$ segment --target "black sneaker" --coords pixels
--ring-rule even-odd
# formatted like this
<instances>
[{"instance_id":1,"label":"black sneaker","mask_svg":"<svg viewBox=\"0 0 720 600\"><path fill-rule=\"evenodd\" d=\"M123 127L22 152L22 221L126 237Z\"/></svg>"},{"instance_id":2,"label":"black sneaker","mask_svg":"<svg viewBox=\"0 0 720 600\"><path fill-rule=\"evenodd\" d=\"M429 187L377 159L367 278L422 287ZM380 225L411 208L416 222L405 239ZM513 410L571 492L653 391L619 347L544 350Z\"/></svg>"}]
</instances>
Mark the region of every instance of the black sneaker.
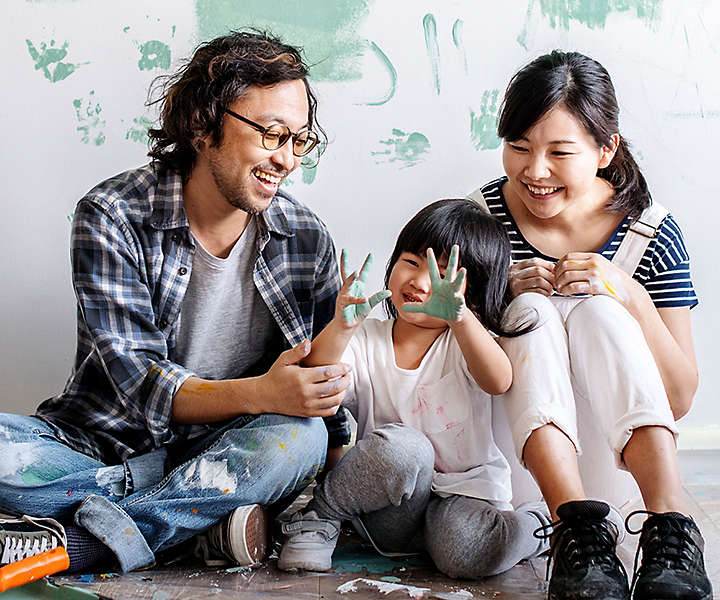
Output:
<instances>
[{"instance_id":1,"label":"black sneaker","mask_svg":"<svg viewBox=\"0 0 720 600\"><path fill-rule=\"evenodd\" d=\"M49 518L36 518L25 515L19 518L0 519L0 566L9 564L60 546L66 546L66 538L64 528L56 520Z\"/></svg>"},{"instance_id":2,"label":"black sneaker","mask_svg":"<svg viewBox=\"0 0 720 600\"><path fill-rule=\"evenodd\" d=\"M713 594L711 584L707 576L703 559L704 541L693 519L678 513L655 513L647 511L635 511L626 518L626 527L631 534L641 533L635 564L633 583L633 600L710 600ZM628 526L629 519L636 514L650 514L640 530L631 530ZM637 569L638 558L642 550L642 565Z\"/></svg>"},{"instance_id":3,"label":"black sneaker","mask_svg":"<svg viewBox=\"0 0 720 600\"><path fill-rule=\"evenodd\" d=\"M610 509L606 502L588 501L569 501L557 509L559 520L536 531L536 537L546 537L550 528L550 557L552 568L548 590L548 600L629 600L630 596L626 572L615 551L618 534L618 527L607 519Z\"/></svg>"}]
</instances>

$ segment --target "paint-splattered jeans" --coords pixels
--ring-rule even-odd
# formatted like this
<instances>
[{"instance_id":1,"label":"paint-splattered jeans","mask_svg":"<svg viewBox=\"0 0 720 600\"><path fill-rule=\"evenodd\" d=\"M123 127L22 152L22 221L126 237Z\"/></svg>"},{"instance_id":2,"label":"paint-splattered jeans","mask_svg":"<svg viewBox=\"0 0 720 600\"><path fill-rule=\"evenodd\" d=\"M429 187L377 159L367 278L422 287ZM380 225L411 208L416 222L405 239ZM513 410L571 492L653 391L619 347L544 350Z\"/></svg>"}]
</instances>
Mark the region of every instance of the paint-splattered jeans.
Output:
<instances>
[{"instance_id":1,"label":"paint-splattered jeans","mask_svg":"<svg viewBox=\"0 0 720 600\"><path fill-rule=\"evenodd\" d=\"M55 518L65 523L73 522L85 528L113 551L123 572L153 565L155 552L171 547L208 528L238 506L254 503L271 504L305 487L314 477L324 462L327 443L327 430L321 418L299 418L270 414L254 418L242 417L194 445L175 451L184 452L183 459L168 460L168 452L163 449L130 459L121 464L109 466L73 450L57 439L52 429L38 418L0 413L0 512Z\"/></svg>"}]
</instances>

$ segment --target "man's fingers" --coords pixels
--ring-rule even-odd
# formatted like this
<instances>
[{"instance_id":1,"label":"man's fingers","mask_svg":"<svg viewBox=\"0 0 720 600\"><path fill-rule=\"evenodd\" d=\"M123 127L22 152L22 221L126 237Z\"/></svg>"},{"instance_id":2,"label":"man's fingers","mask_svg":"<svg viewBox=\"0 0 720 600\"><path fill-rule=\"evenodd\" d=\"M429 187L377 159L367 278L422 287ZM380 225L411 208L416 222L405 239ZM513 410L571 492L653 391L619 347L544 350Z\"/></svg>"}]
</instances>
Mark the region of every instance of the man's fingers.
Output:
<instances>
[{"instance_id":1,"label":"man's fingers","mask_svg":"<svg viewBox=\"0 0 720 600\"><path fill-rule=\"evenodd\" d=\"M317 367L310 367L306 368L310 383L319 383L345 375L351 372L351 366L344 363L340 363L336 364Z\"/></svg>"},{"instance_id":2,"label":"man's fingers","mask_svg":"<svg viewBox=\"0 0 720 600\"><path fill-rule=\"evenodd\" d=\"M349 374L345 374L340 377L335 378L330 380L316 383L313 384L313 396L324 399L338 394L344 391L351 384L351 378Z\"/></svg>"}]
</instances>

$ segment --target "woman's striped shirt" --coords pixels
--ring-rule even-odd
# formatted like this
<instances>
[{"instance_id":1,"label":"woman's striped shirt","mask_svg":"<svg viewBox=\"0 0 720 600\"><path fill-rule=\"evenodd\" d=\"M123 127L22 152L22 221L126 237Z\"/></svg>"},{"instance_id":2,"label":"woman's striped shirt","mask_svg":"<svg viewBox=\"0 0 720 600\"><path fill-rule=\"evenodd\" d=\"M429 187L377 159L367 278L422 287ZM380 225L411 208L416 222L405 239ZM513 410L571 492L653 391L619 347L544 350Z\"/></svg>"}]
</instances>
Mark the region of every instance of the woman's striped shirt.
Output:
<instances>
[{"instance_id":1,"label":"woman's striped shirt","mask_svg":"<svg viewBox=\"0 0 720 600\"><path fill-rule=\"evenodd\" d=\"M638 281L645 287L656 307L661 308L685 306L693 307L699 303L691 280L689 258L680 229L672 215L668 215L661 223L656 237L649 244L633 276ZM507 181L507 177L502 177L487 184L481 189L491 214L498 218L505 226L512 245L512 258L514 262L536 257L555 262L557 259L544 254L531 245L523 236L508 209L502 190L502 185ZM597 253L611 261L618 247L625 236L631 223L631 218L626 216Z\"/></svg>"}]
</instances>

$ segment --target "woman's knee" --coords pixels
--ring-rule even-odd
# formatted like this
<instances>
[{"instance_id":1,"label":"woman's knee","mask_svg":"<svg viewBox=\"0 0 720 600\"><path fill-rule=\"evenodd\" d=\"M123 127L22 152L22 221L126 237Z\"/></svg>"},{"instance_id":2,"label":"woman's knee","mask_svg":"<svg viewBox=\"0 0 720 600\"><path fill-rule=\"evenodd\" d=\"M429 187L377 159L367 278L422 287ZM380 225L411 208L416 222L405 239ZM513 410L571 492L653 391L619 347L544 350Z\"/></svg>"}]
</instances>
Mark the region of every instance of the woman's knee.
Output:
<instances>
[{"instance_id":1,"label":"woman's knee","mask_svg":"<svg viewBox=\"0 0 720 600\"><path fill-rule=\"evenodd\" d=\"M621 303L607 296L601 295L595 295L584 299L577 304L569 313L566 320L566 324L569 331L580 325L590 325L594 328L599 329L608 329L604 326L616 327L621 323L620 327L624 327L628 324L636 323L634 319Z\"/></svg>"},{"instance_id":2,"label":"woman's knee","mask_svg":"<svg viewBox=\"0 0 720 600\"><path fill-rule=\"evenodd\" d=\"M503 318L503 326L510 328L515 328L522 327L536 322L537 326L544 324L549 320L560 319L559 313L547 296L534 292L528 292L516 296L510 303L505 311Z\"/></svg>"}]
</instances>

